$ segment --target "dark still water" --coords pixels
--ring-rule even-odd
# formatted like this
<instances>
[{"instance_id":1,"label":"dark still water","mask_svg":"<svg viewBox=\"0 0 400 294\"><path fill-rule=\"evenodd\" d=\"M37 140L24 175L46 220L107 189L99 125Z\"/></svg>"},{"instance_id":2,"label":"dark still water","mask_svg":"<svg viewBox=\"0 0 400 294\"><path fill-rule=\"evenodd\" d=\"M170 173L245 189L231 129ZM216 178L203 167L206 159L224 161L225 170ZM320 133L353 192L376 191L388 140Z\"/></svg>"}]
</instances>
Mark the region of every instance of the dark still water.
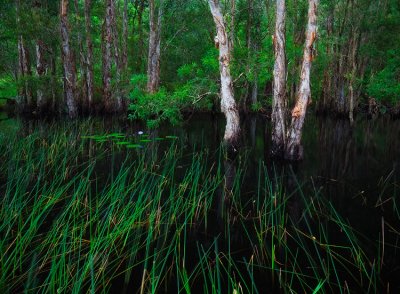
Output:
<instances>
[{"instance_id":1,"label":"dark still water","mask_svg":"<svg viewBox=\"0 0 400 294\"><path fill-rule=\"evenodd\" d=\"M43 146L52 146L49 132L59 132L68 139L63 148L79 148L75 165L101 154L94 166L96 186L89 189L95 195L117 180L119 171L142 158L143 168L153 170L143 191L161 191L161 199L172 199L173 183L181 187L193 187L183 194L188 200L202 189L210 191L211 198L193 206L193 216L188 212L171 227L167 217L164 224L167 231L157 240L149 224L141 226L137 254L126 253L107 281L95 287L121 292L188 293L317 293L400 293L400 255L400 122L383 117L376 120L358 120L352 129L348 121L308 116L303 134L304 160L293 164L271 160L269 154L270 122L261 116L248 117L243 123L243 145L235 158L225 158L221 145L225 123L223 118L204 114L191 116L180 126L162 126L156 130L147 130L144 124L115 119L92 119L79 122L50 122L26 121L1 114L0 119L0 141L4 147L15 134L21 139L34 135ZM77 271L84 276L81 289L90 290L97 281L93 270L92 275ZM4 169L0 176L1 192L10 194L8 185L10 177ZM36 284L50 285L45 266L38 275ZM152 176L166 178L159 188L151 190ZM172 162L163 159L172 147L180 152ZM112 253L114 260L125 250ZM172 166L172 176L163 165ZM49 215L55 219L60 215L57 211ZM154 213L156 219L163 209L159 208ZM151 219L151 210L142 217ZM207 188L214 180L217 184L212 188ZM205 157L194 155L205 151ZM28 258L26 263L33 263L32 258ZM188 180L188 175L195 175Z\"/></svg>"}]
</instances>

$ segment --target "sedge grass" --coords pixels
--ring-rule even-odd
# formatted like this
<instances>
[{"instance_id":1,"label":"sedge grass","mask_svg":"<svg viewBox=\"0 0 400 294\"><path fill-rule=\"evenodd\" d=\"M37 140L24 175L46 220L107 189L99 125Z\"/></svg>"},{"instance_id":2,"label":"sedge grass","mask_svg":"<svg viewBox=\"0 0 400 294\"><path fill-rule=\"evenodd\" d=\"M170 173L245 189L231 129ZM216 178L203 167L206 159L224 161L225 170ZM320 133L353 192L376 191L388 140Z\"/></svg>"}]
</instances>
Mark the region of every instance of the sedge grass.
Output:
<instances>
[{"instance_id":1,"label":"sedge grass","mask_svg":"<svg viewBox=\"0 0 400 294\"><path fill-rule=\"evenodd\" d=\"M284 293L318 293L379 292L382 288L382 269L390 249L398 254L398 242L388 243L389 232L399 238L397 197L392 195L394 221L382 220L382 231L386 232L385 238L377 236L377 243L360 233L340 213L333 203L316 188L306 190L306 183L298 183L293 173L268 167L260 160L254 188L244 194L242 188L246 183L247 154L240 155L233 161L226 159L222 151L213 157L205 150L184 154L179 138L170 136L167 140L154 140L142 148L125 148L125 137L122 133L106 134L100 139L87 135L92 126L89 122L79 126L58 129L52 126L49 132L37 131L14 138L1 137L0 146L0 188L2 199L0 213L0 254L0 287L6 293L20 292L31 293L63 292L74 293L107 293L111 291L149 293L167 292L174 293L262 293L267 290ZM384 189L378 196L378 202L382 204L387 194Z\"/></svg>"}]
</instances>

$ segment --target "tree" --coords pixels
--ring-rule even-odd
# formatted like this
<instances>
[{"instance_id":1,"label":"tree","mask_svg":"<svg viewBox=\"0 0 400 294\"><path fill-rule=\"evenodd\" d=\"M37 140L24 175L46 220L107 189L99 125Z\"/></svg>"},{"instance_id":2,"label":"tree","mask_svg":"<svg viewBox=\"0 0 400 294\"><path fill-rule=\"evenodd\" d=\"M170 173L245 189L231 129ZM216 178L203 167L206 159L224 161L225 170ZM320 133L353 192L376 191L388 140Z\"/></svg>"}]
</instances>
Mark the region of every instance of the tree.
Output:
<instances>
[{"instance_id":1,"label":"tree","mask_svg":"<svg viewBox=\"0 0 400 294\"><path fill-rule=\"evenodd\" d=\"M224 139L225 142L230 145L237 145L240 133L240 121L238 109L234 98L232 76L231 78L230 67L231 52L230 43L226 30L226 25L222 14L220 5L218 0L208 0L213 19L216 26L217 34L215 38L215 44L218 49L219 47L219 62L221 90L221 109L225 116L227 121L225 130Z\"/></svg>"},{"instance_id":2,"label":"tree","mask_svg":"<svg viewBox=\"0 0 400 294\"><path fill-rule=\"evenodd\" d=\"M148 55L147 78L148 78L147 85L147 91L151 94L157 92L159 88L160 84L160 57L162 20L163 12L163 0L149 0L149 4L150 14L149 18L150 22L149 43Z\"/></svg>"},{"instance_id":3,"label":"tree","mask_svg":"<svg viewBox=\"0 0 400 294\"><path fill-rule=\"evenodd\" d=\"M283 154L286 138L286 114L285 116L286 108L286 76L287 72L286 67L286 54L285 50L286 42L285 29L286 13L285 0L277 0L276 9L276 17L275 34L273 38L275 57L274 71L273 72L274 78L272 112L272 145L271 152L273 156L282 156Z\"/></svg>"},{"instance_id":4,"label":"tree","mask_svg":"<svg viewBox=\"0 0 400 294\"><path fill-rule=\"evenodd\" d=\"M85 0L84 7L85 22L86 38L86 45L87 49L86 56L86 76L87 104L89 112L93 111L92 110L93 100L94 79L93 74L93 45L91 35L91 21L90 14L91 4L91 0Z\"/></svg>"},{"instance_id":5,"label":"tree","mask_svg":"<svg viewBox=\"0 0 400 294\"><path fill-rule=\"evenodd\" d=\"M295 106L292 111L292 116L290 128L288 133L287 144L285 147L285 158L291 160L298 160L303 158L303 152L301 144L302 132L303 127L308 104L309 104L311 96L310 81L311 64L314 58L314 45L317 35L317 11L319 0L309 0L308 19L308 23L306 33L306 38L303 55L303 59L300 77L300 86L297 95L297 100Z\"/></svg>"},{"instance_id":6,"label":"tree","mask_svg":"<svg viewBox=\"0 0 400 294\"><path fill-rule=\"evenodd\" d=\"M118 45L118 39L115 16L115 0L106 0L106 12L104 18L102 37L103 43L103 97L104 109L106 113L121 112L123 108L122 98L120 88L117 88L113 96L111 85L112 75L112 65L114 60L116 64L116 80L119 81L121 77L121 71L122 71Z\"/></svg>"},{"instance_id":7,"label":"tree","mask_svg":"<svg viewBox=\"0 0 400 294\"><path fill-rule=\"evenodd\" d=\"M74 59L72 51L70 47L70 36L68 18L68 10L69 0L61 0L60 9L60 22L62 46L62 55L64 78L64 98L66 102L67 106L68 113L70 118L76 118L78 113L77 108L75 97L76 83L76 79L75 66Z\"/></svg>"}]
</instances>

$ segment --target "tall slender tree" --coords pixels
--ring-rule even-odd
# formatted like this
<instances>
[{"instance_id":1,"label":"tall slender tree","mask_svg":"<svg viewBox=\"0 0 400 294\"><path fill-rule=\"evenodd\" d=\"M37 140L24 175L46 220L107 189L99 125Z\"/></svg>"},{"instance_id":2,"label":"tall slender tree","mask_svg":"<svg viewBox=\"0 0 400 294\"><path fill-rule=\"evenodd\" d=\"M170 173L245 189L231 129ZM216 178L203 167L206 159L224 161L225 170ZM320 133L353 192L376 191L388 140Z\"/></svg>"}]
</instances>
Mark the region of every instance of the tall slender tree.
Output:
<instances>
[{"instance_id":1,"label":"tall slender tree","mask_svg":"<svg viewBox=\"0 0 400 294\"><path fill-rule=\"evenodd\" d=\"M44 76L47 70L47 64L44 57L44 44L42 40L38 39L36 43L36 73L39 78L39 79ZM39 112L42 111L46 104L45 97L43 91L43 87L40 85L43 83L39 83L39 85L37 91L37 107Z\"/></svg>"},{"instance_id":2,"label":"tall slender tree","mask_svg":"<svg viewBox=\"0 0 400 294\"><path fill-rule=\"evenodd\" d=\"M20 0L16 0L16 20L17 28L19 32L18 39L18 77L20 80L19 95L22 99L21 104L23 109L28 109L32 107L32 93L29 84L28 80L31 75L31 68L29 51L25 43L24 35L23 37L22 32L23 31L20 18L21 10L21 5Z\"/></svg>"},{"instance_id":3,"label":"tall slender tree","mask_svg":"<svg viewBox=\"0 0 400 294\"><path fill-rule=\"evenodd\" d=\"M68 113L70 118L74 118L77 117L78 112L75 98L76 80L75 66L73 54L70 45L70 35L68 17L68 10L69 0L61 0L60 11L60 20L61 22L60 26L61 30L62 50L63 69L64 75L64 97L66 102Z\"/></svg>"},{"instance_id":4,"label":"tall slender tree","mask_svg":"<svg viewBox=\"0 0 400 294\"><path fill-rule=\"evenodd\" d=\"M163 0L149 0L150 18L149 16L150 22L149 44L148 55L147 78L148 78L147 85L147 91L150 93L154 93L158 91L160 83L160 71L161 37L162 22L163 8Z\"/></svg>"},{"instance_id":5,"label":"tall slender tree","mask_svg":"<svg viewBox=\"0 0 400 294\"><path fill-rule=\"evenodd\" d=\"M286 114L285 116L286 108L286 75L287 71L286 66L286 54L285 50L286 42L285 30L286 14L285 0L276 0L276 16L275 33L273 39L275 55L275 61L273 74L274 78L273 100L272 109L272 144L271 153L275 156L282 156L283 154L286 138Z\"/></svg>"},{"instance_id":6,"label":"tall slender tree","mask_svg":"<svg viewBox=\"0 0 400 294\"><path fill-rule=\"evenodd\" d=\"M86 63L86 86L87 94L86 92L87 100L87 104L89 112L92 112L94 90L93 63L93 46L91 34L91 13L90 15L91 7L91 0L85 0L84 7L85 22L86 38L86 59L85 57Z\"/></svg>"},{"instance_id":7,"label":"tall slender tree","mask_svg":"<svg viewBox=\"0 0 400 294\"><path fill-rule=\"evenodd\" d=\"M215 44L219 49L219 62L221 85L221 109L227 120L224 137L224 141L230 145L237 145L240 133L240 121L239 114L236 102L234 98L233 85L230 69L231 51L230 44L223 15L222 14L220 4L218 0L208 0L213 19L216 26L217 34L215 38Z\"/></svg>"},{"instance_id":8,"label":"tall slender tree","mask_svg":"<svg viewBox=\"0 0 400 294\"><path fill-rule=\"evenodd\" d=\"M112 48L113 44L112 39L112 24L114 15L113 14L114 10L113 8L114 4L114 0L106 0L106 10L105 17L103 25L102 34L102 38L103 42L102 47L102 71L103 93L103 101L105 112L110 113L114 111L114 104L112 98L111 80L112 60Z\"/></svg>"},{"instance_id":9,"label":"tall slender tree","mask_svg":"<svg viewBox=\"0 0 400 294\"><path fill-rule=\"evenodd\" d=\"M314 44L317 36L317 12L319 0L309 0L308 19L306 34L306 39L304 48L303 59L300 77L300 86L297 95L297 100L295 106L292 111L292 116L290 128L288 134L287 143L285 147L285 158L291 160L298 160L303 158L303 150L301 144L302 132L307 109L311 97L310 80L311 65L315 54Z\"/></svg>"}]
</instances>

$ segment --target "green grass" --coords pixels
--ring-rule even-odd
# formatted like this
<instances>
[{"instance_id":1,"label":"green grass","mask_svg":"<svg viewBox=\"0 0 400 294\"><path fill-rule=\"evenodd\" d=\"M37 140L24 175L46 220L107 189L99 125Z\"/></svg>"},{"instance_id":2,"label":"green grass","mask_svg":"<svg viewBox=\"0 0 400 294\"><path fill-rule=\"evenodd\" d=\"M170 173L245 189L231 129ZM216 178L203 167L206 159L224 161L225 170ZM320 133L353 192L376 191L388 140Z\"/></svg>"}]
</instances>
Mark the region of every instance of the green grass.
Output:
<instances>
[{"instance_id":1,"label":"green grass","mask_svg":"<svg viewBox=\"0 0 400 294\"><path fill-rule=\"evenodd\" d=\"M257 184L250 195L244 195L241 190L245 180L247 161L246 154L239 156L234 162L226 160L221 149L215 157L205 150L184 154L179 138L146 144L140 148L130 148L123 134L87 135L87 130L92 128L90 121L81 125L51 126L45 130L37 130L23 136L0 136L0 189L2 199L0 209L0 287L4 293L24 292L28 293L61 292L74 293L134 289L141 293L168 291L172 293L262 293L268 290L285 293L321 293L380 292L382 288L381 271L383 242L369 239L354 229L329 200L324 197L319 190L305 192L304 184L296 183L290 190L286 182L297 183L293 173L271 171L260 160ZM398 215L397 202L393 201L393 209ZM109 139L116 137L122 144Z\"/></svg>"}]
</instances>

